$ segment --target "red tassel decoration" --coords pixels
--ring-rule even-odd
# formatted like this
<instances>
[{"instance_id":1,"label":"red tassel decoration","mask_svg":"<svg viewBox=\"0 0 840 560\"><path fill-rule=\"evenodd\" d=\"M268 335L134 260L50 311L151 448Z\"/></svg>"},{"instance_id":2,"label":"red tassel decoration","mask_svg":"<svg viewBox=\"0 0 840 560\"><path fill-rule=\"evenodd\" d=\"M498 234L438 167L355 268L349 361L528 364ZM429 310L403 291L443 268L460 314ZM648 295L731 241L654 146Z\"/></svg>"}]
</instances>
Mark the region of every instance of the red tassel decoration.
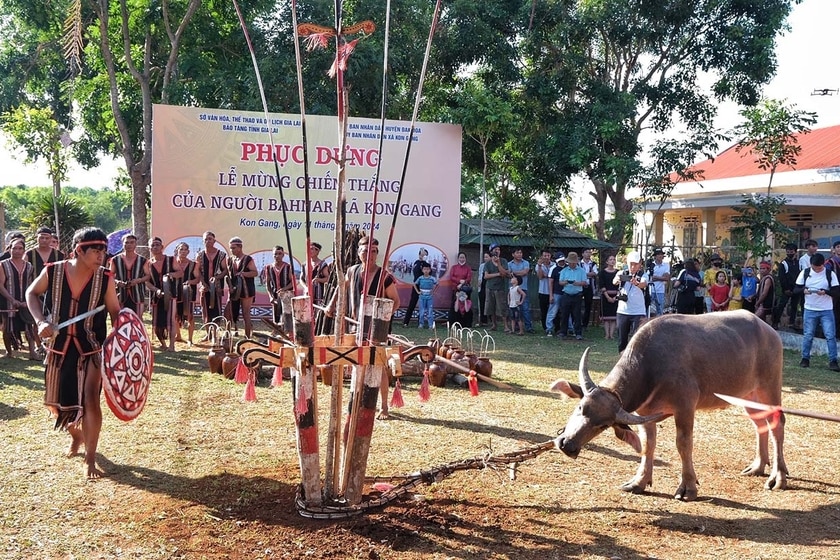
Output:
<instances>
[{"instance_id":1,"label":"red tassel decoration","mask_svg":"<svg viewBox=\"0 0 840 560\"><path fill-rule=\"evenodd\" d=\"M478 396L479 394L478 380L476 376L476 372L472 370L469 372L468 383L470 392L472 396Z\"/></svg>"},{"instance_id":2,"label":"red tassel decoration","mask_svg":"<svg viewBox=\"0 0 840 560\"><path fill-rule=\"evenodd\" d=\"M305 415L308 411L308 403L306 397L304 388L300 384L302 380L302 376L299 375L297 378L298 383L297 384L298 393L295 405L295 413L299 416Z\"/></svg>"},{"instance_id":3,"label":"red tassel decoration","mask_svg":"<svg viewBox=\"0 0 840 560\"><path fill-rule=\"evenodd\" d=\"M277 387L283 384L282 369L281 365L277 365L274 370L272 379L271 384L272 387Z\"/></svg>"},{"instance_id":4,"label":"red tassel decoration","mask_svg":"<svg viewBox=\"0 0 840 560\"><path fill-rule=\"evenodd\" d=\"M430 399L430 392L429 371L428 366L424 372L423 378L418 395L421 402L428 402Z\"/></svg>"},{"instance_id":5,"label":"red tassel decoration","mask_svg":"<svg viewBox=\"0 0 840 560\"><path fill-rule=\"evenodd\" d=\"M245 384L248 380L249 370L245 365L242 359L240 358L236 366L234 379L237 384Z\"/></svg>"},{"instance_id":6,"label":"red tassel decoration","mask_svg":"<svg viewBox=\"0 0 840 560\"><path fill-rule=\"evenodd\" d=\"M256 374L252 370L248 376L248 380L246 384L243 399L246 402L253 402L257 400L256 396L255 387L255 380Z\"/></svg>"},{"instance_id":7,"label":"red tassel decoration","mask_svg":"<svg viewBox=\"0 0 840 560\"><path fill-rule=\"evenodd\" d=\"M390 403L390 408L402 408L404 405L404 401L401 390L401 384L399 378L397 378L392 396Z\"/></svg>"}]
</instances>

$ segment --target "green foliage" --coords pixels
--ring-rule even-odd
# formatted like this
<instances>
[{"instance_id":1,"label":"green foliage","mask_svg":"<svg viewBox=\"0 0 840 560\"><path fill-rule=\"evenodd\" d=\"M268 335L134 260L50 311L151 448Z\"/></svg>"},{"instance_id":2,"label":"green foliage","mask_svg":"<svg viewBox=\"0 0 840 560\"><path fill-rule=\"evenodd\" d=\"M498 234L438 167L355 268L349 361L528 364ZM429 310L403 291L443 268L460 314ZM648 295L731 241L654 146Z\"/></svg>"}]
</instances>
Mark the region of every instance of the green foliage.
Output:
<instances>
[{"instance_id":1,"label":"green foliage","mask_svg":"<svg viewBox=\"0 0 840 560\"><path fill-rule=\"evenodd\" d=\"M779 166L795 167L801 151L797 135L807 134L816 122L816 113L798 110L792 105L786 105L783 101L771 99L763 99L759 105L741 110L740 114L745 120L734 129L734 134L739 138L735 148L737 152L747 151L753 156L759 168L770 173L767 195L769 195L775 173Z\"/></svg>"},{"instance_id":2,"label":"green foliage","mask_svg":"<svg viewBox=\"0 0 840 560\"><path fill-rule=\"evenodd\" d=\"M746 195L742 197L743 206L733 208L739 213L733 220L738 226L733 229L733 237L738 239L738 247L758 258L771 254L773 247L769 240L774 237L777 242L783 242L793 234L792 230L777 220L777 215L784 210L786 199L782 196L771 196L771 188L775 173L780 165L794 167L801 150L797 135L807 134L816 120L815 113L798 110L778 100L767 99L762 101L757 107L743 109L740 113L745 120L734 129L739 138L736 148L738 152L749 150L759 168L770 172L766 196L756 195Z\"/></svg>"},{"instance_id":3,"label":"green foliage","mask_svg":"<svg viewBox=\"0 0 840 560\"><path fill-rule=\"evenodd\" d=\"M76 230L91 224L91 217L82 205L79 200L63 194L56 198L49 192L42 191L33 197L23 216L23 224L27 232L33 237L38 227L48 225L58 232L64 241ZM56 225L56 216L59 221Z\"/></svg>"},{"instance_id":4,"label":"green foliage","mask_svg":"<svg viewBox=\"0 0 840 560\"><path fill-rule=\"evenodd\" d=\"M732 240L739 249L758 260L772 253L774 247L768 243L768 239L772 236L777 243L785 243L795 232L777 220L776 216L785 208L787 201L784 196L763 196L758 194L742 195L742 205L732 208L738 212L731 220L738 225L731 229Z\"/></svg>"},{"instance_id":5,"label":"green foliage","mask_svg":"<svg viewBox=\"0 0 840 560\"><path fill-rule=\"evenodd\" d=\"M22 105L11 111L2 115L2 129L25 154L25 162L31 163L42 159L46 161L49 175L51 179L54 193L59 194L61 184L67 177L70 156L63 144L63 137L68 138L66 133L53 116L52 110L47 108L38 108Z\"/></svg>"},{"instance_id":6,"label":"green foliage","mask_svg":"<svg viewBox=\"0 0 840 560\"><path fill-rule=\"evenodd\" d=\"M109 232L129 227L131 223L130 194L127 190L117 190L67 187L63 189L60 201L69 200L75 214L79 208L83 209L87 217L83 225L93 225ZM52 225L54 221L54 214L52 206L52 193L49 188L39 187L10 186L0 188L0 201L5 206L7 230L28 230L37 222L36 228L44 223ZM61 222L62 238L74 225ZM49 199L49 212L43 207ZM59 206L61 220L62 206L62 202ZM33 213L33 209L37 209L37 213Z\"/></svg>"}]
</instances>

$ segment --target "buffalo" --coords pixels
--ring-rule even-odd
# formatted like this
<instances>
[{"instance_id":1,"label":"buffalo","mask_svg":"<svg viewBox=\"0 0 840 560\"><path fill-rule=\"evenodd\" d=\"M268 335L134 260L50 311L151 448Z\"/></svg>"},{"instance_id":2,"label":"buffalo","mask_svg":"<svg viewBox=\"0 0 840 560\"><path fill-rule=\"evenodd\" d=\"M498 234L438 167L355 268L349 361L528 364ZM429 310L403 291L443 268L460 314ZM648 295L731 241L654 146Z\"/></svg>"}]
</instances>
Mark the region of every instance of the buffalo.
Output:
<instances>
[{"instance_id":1,"label":"buffalo","mask_svg":"<svg viewBox=\"0 0 840 560\"><path fill-rule=\"evenodd\" d=\"M583 446L607 428L612 428L619 439L631 445L642 457L636 475L621 487L625 492L642 493L652 484L657 422L673 415L676 427L676 443L682 464L681 479L674 498L689 501L696 499L698 482L693 463L693 434L695 411L699 409L720 409L728 405L713 393L726 394L770 405L781 406L783 352L780 337L771 327L751 313L741 310L700 315L666 315L648 322L638 330L616 364L600 385L593 382L588 371L588 347L579 363L579 386L558 378L550 389L581 400L555 441L556 448L575 459ZM775 453L765 489L785 489L787 484L787 470L783 454L784 414L768 417L755 410L746 408L756 428L757 445L755 459L741 474L762 476L769 461L768 432L772 433ZM638 436L629 426L642 425Z\"/></svg>"}]
</instances>

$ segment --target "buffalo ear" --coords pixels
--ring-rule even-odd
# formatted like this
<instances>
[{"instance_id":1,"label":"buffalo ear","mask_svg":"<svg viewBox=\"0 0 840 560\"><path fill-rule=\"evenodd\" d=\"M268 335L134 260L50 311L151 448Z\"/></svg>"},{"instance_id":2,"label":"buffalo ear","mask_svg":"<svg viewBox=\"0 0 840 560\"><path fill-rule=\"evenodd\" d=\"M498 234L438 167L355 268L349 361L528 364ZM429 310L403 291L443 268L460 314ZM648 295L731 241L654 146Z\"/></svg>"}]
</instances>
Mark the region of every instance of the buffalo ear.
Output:
<instances>
[{"instance_id":1,"label":"buffalo ear","mask_svg":"<svg viewBox=\"0 0 840 560\"><path fill-rule=\"evenodd\" d=\"M579 385L571 383L564 379L558 379L548 388L552 392L559 392L571 398L575 398L579 399L583 397L583 391Z\"/></svg>"},{"instance_id":2,"label":"buffalo ear","mask_svg":"<svg viewBox=\"0 0 840 560\"><path fill-rule=\"evenodd\" d=\"M640 439L638 436L629 426L616 424L613 427L616 438L628 444L638 453L642 451Z\"/></svg>"}]
</instances>

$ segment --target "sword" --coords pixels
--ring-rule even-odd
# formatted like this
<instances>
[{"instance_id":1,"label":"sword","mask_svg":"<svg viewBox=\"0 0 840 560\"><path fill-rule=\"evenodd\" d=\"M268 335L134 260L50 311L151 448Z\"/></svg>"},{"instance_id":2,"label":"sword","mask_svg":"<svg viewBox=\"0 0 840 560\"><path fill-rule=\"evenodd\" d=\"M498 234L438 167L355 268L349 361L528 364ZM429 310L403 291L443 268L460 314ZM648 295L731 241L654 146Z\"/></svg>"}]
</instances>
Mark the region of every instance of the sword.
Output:
<instances>
[{"instance_id":1,"label":"sword","mask_svg":"<svg viewBox=\"0 0 840 560\"><path fill-rule=\"evenodd\" d=\"M68 326L81 321L91 316L95 315L104 310L106 306L103 304L93 309L62 322L54 327L54 332L60 331L62 329Z\"/></svg>"},{"instance_id":2,"label":"sword","mask_svg":"<svg viewBox=\"0 0 840 560\"><path fill-rule=\"evenodd\" d=\"M804 410L794 409L787 408L775 405L769 405L718 393L713 393L719 398L733 405L748 408L770 412L782 412L786 414L796 415L811 418L835 422L840 422L840 416L832 415Z\"/></svg>"}]
</instances>

